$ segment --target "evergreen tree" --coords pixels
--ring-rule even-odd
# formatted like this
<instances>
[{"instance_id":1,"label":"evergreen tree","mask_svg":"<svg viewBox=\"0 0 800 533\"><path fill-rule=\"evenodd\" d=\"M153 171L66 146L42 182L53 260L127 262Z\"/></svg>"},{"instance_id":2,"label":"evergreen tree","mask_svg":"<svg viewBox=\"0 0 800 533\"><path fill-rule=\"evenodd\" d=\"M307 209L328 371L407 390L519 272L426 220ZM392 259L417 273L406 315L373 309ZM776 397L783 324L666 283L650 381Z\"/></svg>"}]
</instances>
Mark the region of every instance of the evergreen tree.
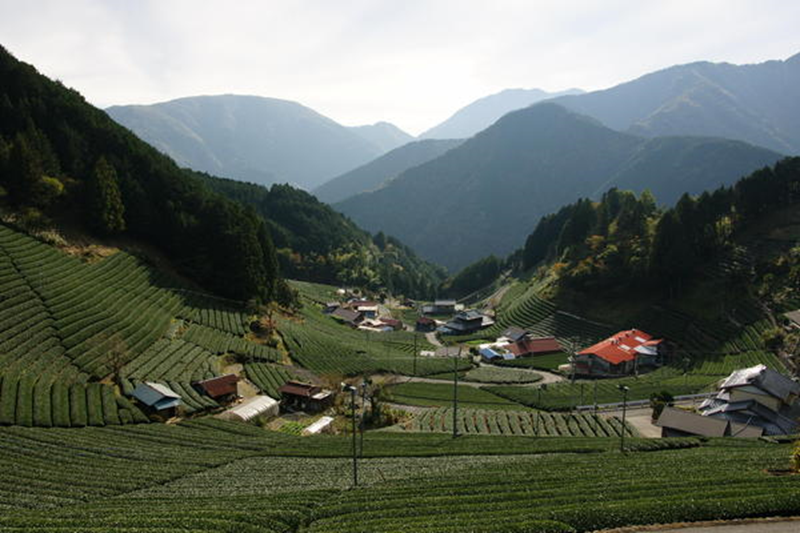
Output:
<instances>
[{"instance_id":1,"label":"evergreen tree","mask_svg":"<svg viewBox=\"0 0 800 533\"><path fill-rule=\"evenodd\" d=\"M97 161L86 183L87 195L87 209L86 213L90 227L100 234L105 235L110 235L122 232L126 229L124 214L125 209L119 188L116 171L102 155Z\"/></svg>"}]
</instances>

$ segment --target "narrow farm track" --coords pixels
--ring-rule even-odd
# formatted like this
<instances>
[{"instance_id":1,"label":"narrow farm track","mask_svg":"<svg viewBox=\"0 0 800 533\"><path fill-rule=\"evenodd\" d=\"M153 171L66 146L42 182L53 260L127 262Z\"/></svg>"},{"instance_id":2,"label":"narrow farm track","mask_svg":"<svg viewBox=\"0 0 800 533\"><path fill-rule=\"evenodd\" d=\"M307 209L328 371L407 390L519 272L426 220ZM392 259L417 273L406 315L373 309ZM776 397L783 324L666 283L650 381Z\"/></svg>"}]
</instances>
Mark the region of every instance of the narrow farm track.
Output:
<instances>
[{"instance_id":1,"label":"narrow farm track","mask_svg":"<svg viewBox=\"0 0 800 533\"><path fill-rule=\"evenodd\" d=\"M518 387L527 387L536 388L543 384L548 384L560 382L565 380L565 378L557 374L544 371L525 369L513 369L522 372L534 374L540 376L541 380L531 383L514 384ZM443 384L452 383L452 380L447 380L421 377L401 376L397 376L398 382L409 383L407 382L420 383ZM480 382L466 381L459 378L459 385L477 388L495 385L503 385L503 383Z\"/></svg>"}]
</instances>

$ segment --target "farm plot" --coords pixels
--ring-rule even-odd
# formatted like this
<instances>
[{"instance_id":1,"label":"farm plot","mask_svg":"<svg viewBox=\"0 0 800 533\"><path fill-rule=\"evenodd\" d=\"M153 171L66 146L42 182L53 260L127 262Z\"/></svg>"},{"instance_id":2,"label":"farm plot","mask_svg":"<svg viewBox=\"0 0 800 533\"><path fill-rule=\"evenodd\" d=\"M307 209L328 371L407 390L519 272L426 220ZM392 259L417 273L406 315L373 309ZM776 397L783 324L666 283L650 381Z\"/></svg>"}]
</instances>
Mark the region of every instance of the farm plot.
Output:
<instances>
[{"instance_id":1,"label":"farm plot","mask_svg":"<svg viewBox=\"0 0 800 533\"><path fill-rule=\"evenodd\" d=\"M280 354L277 349L267 346L248 341L241 337L237 337L224 331L201 325L194 324L189 326L180 338L184 341L198 345L215 354L220 354L230 353L248 357L254 360L277 362L280 358Z\"/></svg>"},{"instance_id":2,"label":"farm plot","mask_svg":"<svg viewBox=\"0 0 800 533\"><path fill-rule=\"evenodd\" d=\"M452 384L422 383L410 382L391 386L386 389L386 400L393 402L407 405L418 406L447 407L453 404L453 388ZM497 396L479 388L463 385L458 385L458 400L459 406L476 409L512 409L525 410L524 406L503 397Z\"/></svg>"},{"instance_id":3,"label":"farm plot","mask_svg":"<svg viewBox=\"0 0 800 533\"><path fill-rule=\"evenodd\" d=\"M512 368L508 368L489 366L482 366L477 368L470 370L465 374L464 379L468 381L483 383L495 383L516 384L533 383L542 380L541 375L531 372Z\"/></svg>"},{"instance_id":4,"label":"farm plot","mask_svg":"<svg viewBox=\"0 0 800 533\"><path fill-rule=\"evenodd\" d=\"M278 389L293 377L288 370L278 365L263 363L249 363L244 366L247 377L266 394L271 397L276 399L281 398Z\"/></svg>"},{"instance_id":5,"label":"farm plot","mask_svg":"<svg viewBox=\"0 0 800 533\"><path fill-rule=\"evenodd\" d=\"M616 418L607 418L591 415L571 415L556 413L504 410L458 409L457 414L458 431L464 434L533 436L542 437L546 436L573 437L618 437L622 429L622 422ZM453 412L451 408L430 409L422 414L415 415L408 427L409 431L436 432L452 433L453 429ZM635 436L635 429L626 422L625 433L629 436Z\"/></svg>"},{"instance_id":6,"label":"farm plot","mask_svg":"<svg viewBox=\"0 0 800 533\"><path fill-rule=\"evenodd\" d=\"M800 479L765 474L765 469L785 466L788 447L756 443L718 444L692 449L630 454L589 454L519 457L514 461L488 465L430 479L403 480L344 493L339 499L327 501L314 511L314 520L308 529L313 533L423 531L436 533L518 531L536 531L536 521L557 520L583 532L630 525L776 515L793 515L800 511Z\"/></svg>"},{"instance_id":7,"label":"farm plot","mask_svg":"<svg viewBox=\"0 0 800 533\"><path fill-rule=\"evenodd\" d=\"M486 390L494 394L531 407L549 410L568 410L580 405L588 405L594 403L596 397L598 404L622 402L622 394L617 386L624 385L629 386L628 400L648 400L652 394L667 391L674 395L693 394L713 389L715 381L713 377L689 374L685 375L675 369L665 367L638 378L633 377L592 381L562 382L548 385L545 389L525 387L503 386L486 386Z\"/></svg>"}]
</instances>

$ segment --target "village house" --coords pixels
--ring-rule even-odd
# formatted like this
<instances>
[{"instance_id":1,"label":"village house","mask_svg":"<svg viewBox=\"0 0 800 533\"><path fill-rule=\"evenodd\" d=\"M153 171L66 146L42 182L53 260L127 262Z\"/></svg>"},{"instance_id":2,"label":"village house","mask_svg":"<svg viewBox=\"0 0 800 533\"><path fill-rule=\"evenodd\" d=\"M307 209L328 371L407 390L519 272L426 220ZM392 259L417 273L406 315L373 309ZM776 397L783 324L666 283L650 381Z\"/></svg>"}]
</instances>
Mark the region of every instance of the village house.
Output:
<instances>
[{"instance_id":1,"label":"village house","mask_svg":"<svg viewBox=\"0 0 800 533\"><path fill-rule=\"evenodd\" d=\"M331 316L339 320L352 327L357 327L365 318L362 314L357 311L341 307L331 313Z\"/></svg>"},{"instance_id":2,"label":"village house","mask_svg":"<svg viewBox=\"0 0 800 533\"><path fill-rule=\"evenodd\" d=\"M132 396L145 406L145 411L166 418L171 418L177 414L177 409L181 404L181 396L165 385L153 382L142 382L132 391Z\"/></svg>"},{"instance_id":3,"label":"village house","mask_svg":"<svg viewBox=\"0 0 800 533\"><path fill-rule=\"evenodd\" d=\"M379 320L383 325L388 327L395 331L399 331L403 330L404 326L403 322L397 319L391 318L380 318Z\"/></svg>"},{"instance_id":4,"label":"village house","mask_svg":"<svg viewBox=\"0 0 800 533\"><path fill-rule=\"evenodd\" d=\"M531 357L563 352L563 349L557 339L553 337L538 337L524 336L518 340L510 343L505 348L516 357Z\"/></svg>"},{"instance_id":5,"label":"village house","mask_svg":"<svg viewBox=\"0 0 800 533\"><path fill-rule=\"evenodd\" d=\"M289 381L278 389L281 396L281 405L285 408L300 410L310 412L318 412L328 408L332 405L334 397L334 393L312 384L296 381Z\"/></svg>"},{"instance_id":6,"label":"village house","mask_svg":"<svg viewBox=\"0 0 800 533\"><path fill-rule=\"evenodd\" d=\"M433 304L424 305L422 309L424 314L435 314L439 315L446 314L451 314L457 312L457 305L456 300L440 299L439 300L435 300Z\"/></svg>"},{"instance_id":7,"label":"village house","mask_svg":"<svg viewBox=\"0 0 800 533\"><path fill-rule=\"evenodd\" d=\"M572 364L575 374L596 377L628 375L643 369L652 368L661 364L665 355L666 345L663 339L653 339L651 335L637 329L632 329L619 332L608 338L575 354L572 358Z\"/></svg>"},{"instance_id":8,"label":"village house","mask_svg":"<svg viewBox=\"0 0 800 533\"><path fill-rule=\"evenodd\" d=\"M379 307L377 302L365 300L354 300L348 303L349 308L359 313L366 318L377 318L379 314Z\"/></svg>"},{"instance_id":9,"label":"village house","mask_svg":"<svg viewBox=\"0 0 800 533\"><path fill-rule=\"evenodd\" d=\"M340 306L339 302L328 302L324 305L323 312L325 314L330 314L337 310Z\"/></svg>"},{"instance_id":10,"label":"village house","mask_svg":"<svg viewBox=\"0 0 800 533\"><path fill-rule=\"evenodd\" d=\"M704 401L699 408L700 413L704 416L762 428L765 435L779 435L792 434L800 431L798 420L800 416L800 384L785 376L763 365L757 365L753 367L734 371L719 387L717 395Z\"/></svg>"},{"instance_id":11,"label":"village house","mask_svg":"<svg viewBox=\"0 0 800 533\"><path fill-rule=\"evenodd\" d=\"M229 374L212 378L193 382L192 385L197 391L221 403L225 403L236 399L238 395L238 387L239 377L234 374Z\"/></svg>"},{"instance_id":12,"label":"village house","mask_svg":"<svg viewBox=\"0 0 800 533\"><path fill-rule=\"evenodd\" d=\"M436 330L437 324L435 320L428 317L421 317L416 321L415 330L418 332L432 332Z\"/></svg>"},{"instance_id":13,"label":"village house","mask_svg":"<svg viewBox=\"0 0 800 533\"><path fill-rule=\"evenodd\" d=\"M495 322L490 318L475 310L467 310L457 313L443 328L443 333L452 334L467 334L475 332L481 329L492 325Z\"/></svg>"},{"instance_id":14,"label":"village house","mask_svg":"<svg viewBox=\"0 0 800 533\"><path fill-rule=\"evenodd\" d=\"M662 427L661 437L683 437L692 436L752 438L761 436L763 432L762 428L717 418L710 417L680 409L669 407L665 407L655 425Z\"/></svg>"},{"instance_id":15,"label":"village house","mask_svg":"<svg viewBox=\"0 0 800 533\"><path fill-rule=\"evenodd\" d=\"M491 363L504 360L514 360L516 356L507 349L508 345L507 343L488 343L479 345L478 351L483 361L486 362Z\"/></svg>"}]
</instances>

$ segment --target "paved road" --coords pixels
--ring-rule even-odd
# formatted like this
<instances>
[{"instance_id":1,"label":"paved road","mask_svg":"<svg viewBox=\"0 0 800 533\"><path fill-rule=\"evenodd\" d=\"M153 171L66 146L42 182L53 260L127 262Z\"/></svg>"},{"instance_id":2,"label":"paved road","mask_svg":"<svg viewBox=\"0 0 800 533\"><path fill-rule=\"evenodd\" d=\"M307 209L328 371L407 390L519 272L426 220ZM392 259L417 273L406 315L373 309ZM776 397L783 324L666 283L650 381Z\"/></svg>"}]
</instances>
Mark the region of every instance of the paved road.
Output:
<instances>
[{"instance_id":1,"label":"paved road","mask_svg":"<svg viewBox=\"0 0 800 533\"><path fill-rule=\"evenodd\" d=\"M688 525L685 527L668 527L664 529L656 527L640 528L624 528L618 531L634 532L639 531L645 532L649 531L661 533L798 533L800 530L800 519L795 518L790 520L774 521L769 520L735 523L707 525Z\"/></svg>"}]
</instances>

